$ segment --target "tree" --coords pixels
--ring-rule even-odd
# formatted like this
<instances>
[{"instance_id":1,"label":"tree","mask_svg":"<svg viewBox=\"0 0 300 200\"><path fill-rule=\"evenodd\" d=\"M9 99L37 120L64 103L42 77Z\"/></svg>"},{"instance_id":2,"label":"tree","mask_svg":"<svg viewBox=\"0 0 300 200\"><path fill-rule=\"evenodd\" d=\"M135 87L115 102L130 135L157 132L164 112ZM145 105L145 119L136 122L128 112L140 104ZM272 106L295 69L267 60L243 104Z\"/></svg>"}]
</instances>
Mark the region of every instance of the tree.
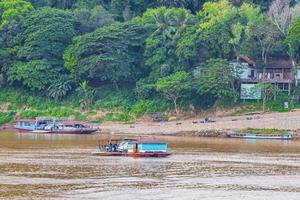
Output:
<instances>
[{"instance_id":1,"label":"tree","mask_svg":"<svg viewBox=\"0 0 300 200\"><path fill-rule=\"evenodd\" d=\"M111 0L110 5L110 12L113 13L118 21L126 21L130 20L134 17L138 15L141 15L146 9L156 5L156 0L155 1L151 0Z\"/></svg>"},{"instance_id":2,"label":"tree","mask_svg":"<svg viewBox=\"0 0 300 200\"><path fill-rule=\"evenodd\" d=\"M72 7L76 2L78 0L30 0L30 1L34 6L38 8L43 7L53 7L63 9L68 9L72 8Z\"/></svg>"},{"instance_id":3,"label":"tree","mask_svg":"<svg viewBox=\"0 0 300 200\"><path fill-rule=\"evenodd\" d=\"M268 12L268 15L272 20L274 24L286 39L288 32L290 28L293 21L293 17L290 6L290 1L288 0L274 0L271 5ZM295 82L296 86L298 84L296 76L296 65L294 51L293 47L291 43L288 43L288 51L287 53L292 61L293 67L293 75ZM295 17L298 15L294 15Z\"/></svg>"},{"instance_id":4,"label":"tree","mask_svg":"<svg viewBox=\"0 0 300 200\"><path fill-rule=\"evenodd\" d=\"M145 64L151 68L152 74L156 79L160 77L168 75L183 67L178 63L179 59L176 54L176 48L178 41L182 35L185 29L191 25L193 21L192 15L186 10L182 8L174 8L168 9L165 7L154 9L150 9L145 12L142 17L136 21L144 26L148 33L148 36L146 40L146 44L144 56L145 58Z\"/></svg>"},{"instance_id":5,"label":"tree","mask_svg":"<svg viewBox=\"0 0 300 200\"><path fill-rule=\"evenodd\" d=\"M241 66L238 66L231 64L227 61L223 59L210 59L203 64L195 69L194 74L194 79L198 94L205 95L203 94L209 95L217 99L224 99L228 98L232 99L232 98L236 100L237 94L238 96L237 90L235 86L235 81L238 79L241 72Z\"/></svg>"},{"instance_id":6,"label":"tree","mask_svg":"<svg viewBox=\"0 0 300 200\"><path fill-rule=\"evenodd\" d=\"M90 33L74 38L72 43L65 52L64 55L65 66L69 69L73 77L75 77L79 82L86 81L90 81L91 84L108 83L113 84L116 86L122 82L132 82L138 78L142 68L141 57L143 47L144 35L145 33L143 28L131 22L126 23L117 23L98 29L94 32Z\"/></svg>"},{"instance_id":7,"label":"tree","mask_svg":"<svg viewBox=\"0 0 300 200\"><path fill-rule=\"evenodd\" d=\"M20 0L13 0L15 1L7 0L2 0L0 3L0 61L0 86L5 84L7 80L7 72L9 67L15 56L18 47L17 44L19 39L17 35L20 31L20 21L29 11L33 10L33 6L29 2Z\"/></svg>"},{"instance_id":8,"label":"tree","mask_svg":"<svg viewBox=\"0 0 300 200\"><path fill-rule=\"evenodd\" d=\"M95 94L95 90L88 86L88 83L85 81L81 83L80 82L78 90L80 95L83 98L80 101L80 108L83 110L88 110L90 105L93 103L94 96Z\"/></svg>"},{"instance_id":9,"label":"tree","mask_svg":"<svg viewBox=\"0 0 300 200\"><path fill-rule=\"evenodd\" d=\"M236 24L238 17L238 9L234 7L226 0L222 0L218 2L208 2L203 5L203 9L198 13L198 21L193 27L188 29L183 35L178 43L176 52L178 57L190 63L191 65L196 66L200 63L212 57L219 57L229 59L231 59L233 49L230 43L233 35L232 30L233 25ZM234 43L238 44L240 40Z\"/></svg>"},{"instance_id":10,"label":"tree","mask_svg":"<svg viewBox=\"0 0 300 200\"><path fill-rule=\"evenodd\" d=\"M274 0L270 7L268 12L268 16L273 20L273 22L281 33L284 35L286 35L289 28L291 24L292 20L291 12L290 8L290 4L289 0Z\"/></svg>"},{"instance_id":11,"label":"tree","mask_svg":"<svg viewBox=\"0 0 300 200\"><path fill-rule=\"evenodd\" d=\"M0 3L0 28L7 24L12 20L16 20L17 21L21 19L23 15L29 11L33 10L33 6L28 2L23 0L1 0Z\"/></svg>"},{"instance_id":12,"label":"tree","mask_svg":"<svg viewBox=\"0 0 300 200\"><path fill-rule=\"evenodd\" d=\"M157 82L156 85L156 89L158 92L162 92L165 96L173 102L176 114L180 114L179 113L177 106L177 102L179 98L183 97L186 91L190 89L190 74L184 71L178 71L168 76L160 78Z\"/></svg>"},{"instance_id":13,"label":"tree","mask_svg":"<svg viewBox=\"0 0 300 200\"><path fill-rule=\"evenodd\" d=\"M250 37L254 35L252 27L263 22L264 22L264 17L259 8L258 8L246 3L243 3L238 10L236 22L232 25L231 29L232 36L229 42L233 47L234 52L237 59L238 61L239 56L242 55L249 55L250 53L248 49L250 45L248 44L252 42Z\"/></svg>"},{"instance_id":14,"label":"tree","mask_svg":"<svg viewBox=\"0 0 300 200\"><path fill-rule=\"evenodd\" d=\"M95 7L91 9L85 8L78 8L73 11L73 13L75 21L76 26L75 27L79 35L89 32L93 32L94 31L98 28L111 24L114 22L113 15L107 11L101 6L95 6Z\"/></svg>"},{"instance_id":15,"label":"tree","mask_svg":"<svg viewBox=\"0 0 300 200\"><path fill-rule=\"evenodd\" d=\"M67 95L68 93L72 88L71 81L69 77L65 75L66 76L60 76L59 79L55 79L52 81L51 81L50 85L47 90L48 92L48 96L56 100L56 101L61 99Z\"/></svg>"},{"instance_id":16,"label":"tree","mask_svg":"<svg viewBox=\"0 0 300 200\"><path fill-rule=\"evenodd\" d=\"M280 32L275 28L273 24L271 24L266 18L265 20L259 23L253 24L251 28L252 28L251 33L252 31L252 37L257 43L261 53L261 59L265 65L266 63L267 65L267 61L269 53L274 51L274 48L278 42L282 42L281 39Z\"/></svg>"},{"instance_id":17,"label":"tree","mask_svg":"<svg viewBox=\"0 0 300 200\"><path fill-rule=\"evenodd\" d=\"M52 80L58 78L62 74L66 73L65 68L64 70L62 55L67 45L71 42L71 38L74 36L75 32L73 24L74 22L72 16L67 12L61 10L50 8L44 8L30 13L28 16L21 21L22 27L22 31L18 34L21 39L19 46L20 46L17 52L17 57L8 70L8 79L13 82L17 81L33 90L46 90L49 86Z\"/></svg>"},{"instance_id":18,"label":"tree","mask_svg":"<svg viewBox=\"0 0 300 200\"><path fill-rule=\"evenodd\" d=\"M265 112L266 108L266 103L268 100L274 98L272 99L276 100L276 95L278 91L275 85L271 84L272 83L267 83L263 81L264 82L260 82L257 86L261 91L263 107L263 112Z\"/></svg>"},{"instance_id":19,"label":"tree","mask_svg":"<svg viewBox=\"0 0 300 200\"><path fill-rule=\"evenodd\" d=\"M289 31L286 39L286 43L290 44L292 49L293 49L293 53L294 57L298 59L299 61L300 47L300 19L296 19L293 23Z\"/></svg>"}]
</instances>

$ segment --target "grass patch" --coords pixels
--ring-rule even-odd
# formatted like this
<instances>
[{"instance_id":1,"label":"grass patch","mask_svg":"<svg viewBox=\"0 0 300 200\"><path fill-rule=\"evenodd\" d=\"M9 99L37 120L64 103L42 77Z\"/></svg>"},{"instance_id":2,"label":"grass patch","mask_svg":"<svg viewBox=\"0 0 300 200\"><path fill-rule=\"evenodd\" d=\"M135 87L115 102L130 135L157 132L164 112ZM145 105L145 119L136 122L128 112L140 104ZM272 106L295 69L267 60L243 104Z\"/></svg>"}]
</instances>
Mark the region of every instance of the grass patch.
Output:
<instances>
[{"instance_id":1,"label":"grass patch","mask_svg":"<svg viewBox=\"0 0 300 200\"><path fill-rule=\"evenodd\" d=\"M246 133L261 134L266 134L270 135L268 134L272 135L276 134L276 135L280 134L284 134L285 133L290 132L290 130L286 130L270 129L257 129L247 128L249 129L245 129L241 130L241 133Z\"/></svg>"}]
</instances>

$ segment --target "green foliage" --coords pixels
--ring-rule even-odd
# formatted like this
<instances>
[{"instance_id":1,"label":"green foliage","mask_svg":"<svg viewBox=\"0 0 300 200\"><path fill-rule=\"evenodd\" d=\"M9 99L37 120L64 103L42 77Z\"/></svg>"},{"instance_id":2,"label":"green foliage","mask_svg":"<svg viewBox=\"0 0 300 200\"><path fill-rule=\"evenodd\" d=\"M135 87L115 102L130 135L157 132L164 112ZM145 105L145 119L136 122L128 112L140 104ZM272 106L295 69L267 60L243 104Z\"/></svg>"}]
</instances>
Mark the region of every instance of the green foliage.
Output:
<instances>
[{"instance_id":1,"label":"green foliage","mask_svg":"<svg viewBox=\"0 0 300 200\"><path fill-rule=\"evenodd\" d=\"M101 87L96 90L95 95L96 101L94 107L98 110L104 109L107 110L119 109L120 110L129 110L129 109L135 102L136 101L134 95L130 89L121 89L121 88L117 90L111 87Z\"/></svg>"},{"instance_id":2,"label":"green foliage","mask_svg":"<svg viewBox=\"0 0 300 200\"><path fill-rule=\"evenodd\" d=\"M74 114L74 113L71 109L64 107L59 107L51 109L47 112L47 116L60 117L68 117Z\"/></svg>"},{"instance_id":3,"label":"green foliage","mask_svg":"<svg viewBox=\"0 0 300 200\"><path fill-rule=\"evenodd\" d=\"M31 111L26 111L22 110L19 115L20 118L23 119L35 119L37 117L45 116L45 112L39 111L35 111L29 110Z\"/></svg>"},{"instance_id":4,"label":"green foliage","mask_svg":"<svg viewBox=\"0 0 300 200\"><path fill-rule=\"evenodd\" d=\"M26 1L16 0L4 0L0 2L0 59L0 76L1 78L0 83L0 87L7 84L7 73L9 66L16 56L17 46L18 41L19 43L19 37L16 37L21 30L20 26L20 22L29 11L34 10L30 3Z\"/></svg>"},{"instance_id":5,"label":"green foliage","mask_svg":"<svg viewBox=\"0 0 300 200\"><path fill-rule=\"evenodd\" d=\"M237 97L238 93L235 89L235 80L238 79L240 72L239 66L235 66L231 64L227 61L223 59L210 59L203 65L197 68L194 73L195 83L197 90L198 94L205 94L213 96L213 97L222 99L227 98L233 98Z\"/></svg>"},{"instance_id":6,"label":"green foliage","mask_svg":"<svg viewBox=\"0 0 300 200\"><path fill-rule=\"evenodd\" d=\"M130 113L121 112L119 113L109 113L105 116L105 120L110 121L128 122L132 121L133 119L133 117L128 114Z\"/></svg>"},{"instance_id":7,"label":"green foliage","mask_svg":"<svg viewBox=\"0 0 300 200\"><path fill-rule=\"evenodd\" d=\"M247 133L262 134L273 134L271 135L276 134L283 134L289 132L290 132L290 130L286 130L270 129L255 129L249 128L247 129L241 130L241 133Z\"/></svg>"},{"instance_id":8,"label":"green foliage","mask_svg":"<svg viewBox=\"0 0 300 200\"><path fill-rule=\"evenodd\" d=\"M299 62L300 48L299 38L300 23L297 17L297 7L289 9L293 12L280 17L293 16L291 26L283 20L279 22L287 26L288 34L281 34L276 25L265 12L273 1L245 0L106 0L0 0L0 104L10 111L16 111L28 119L43 115L64 116L72 116L77 119L88 120L90 116L96 117L92 109L112 112L105 117L111 120L131 121L146 112L164 112L174 104L176 112L179 112L178 107L184 110L191 103L198 109L206 109L223 99L236 101L238 97L240 66L231 64L232 61L238 60L241 55L247 56L259 63L268 64L268 59L288 56L295 61ZM271 87L267 87L265 91L273 94L263 99L264 108L280 111L283 100L277 97ZM261 104L251 105L255 109L261 109ZM293 99L290 101L293 108L297 103ZM290 1L290 6L294 6L297 1ZM103 121L99 116L96 121ZM87 111L79 113L79 109Z\"/></svg>"},{"instance_id":9,"label":"green foliage","mask_svg":"<svg viewBox=\"0 0 300 200\"><path fill-rule=\"evenodd\" d=\"M287 43L291 44L293 53L292 51L291 53L292 53L294 57L298 58L299 61L300 43L300 19L296 19L293 23L291 28L288 33L288 35L286 39L286 43Z\"/></svg>"},{"instance_id":10,"label":"green foliage","mask_svg":"<svg viewBox=\"0 0 300 200\"><path fill-rule=\"evenodd\" d=\"M173 102L176 113L178 114L177 105L177 100L185 95L185 92L189 90L191 85L190 79L190 74L184 71L179 71L167 76L159 79L156 84L156 90L163 93L165 96Z\"/></svg>"},{"instance_id":11,"label":"green foliage","mask_svg":"<svg viewBox=\"0 0 300 200\"><path fill-rule=\"evenodd\" d=\"M7 123L12 121L14 117L14 112L8 111L10 112L0 112L0 125Z\"/></svg>"},{"instance_id":12,"label":"green foliage","mask_svg":"<svg viewBox=\"0 0 300 200\"><path fill-rule=\"evenodd\" d=\"M132 106L130 113L132 113L135 117L139 117L143 115L144 113L151 112L162 112L168 109L169 105L166 101L165 103L163 100L150 101L152 100L141 100L137 102Z\"/></svg>"},{"instance_id":13,"label":"green foliage","mask_svg":"<svg viewBox=\"0 0 300 200\"><path fill-rule=\"evenodd\" d=\"M26 86L32 90L41 90L46 89L46 88L59 72L57 70L53 69L50 63L49 64L47 60L34 60L26 63L20 62L14 62L8 72L8 79L11 81L18 81L22 82L23 85Z\"/></svg>"},{"instance_id":14,"label":"green foliage","mask_svg":"<svg viewBox=\"0 0 300 200\"><path fill-rule=\"evenodd\" d=\"M83 110L87 110L92 103L93 103L94 99L95 90L88 86L88 84L85 80L84 82L80 83L80 87L78 88L80 96L82 96L82 99L80 101L80 108Z\"/></svg>"},{"instance_id":15,"label":"green foliage","mask_svg":"<svg viewBox=\"0 0 300 200\"><path fill-rule=\"evenodd\" d=\"M58 0L60 1L56 0L30 0L30 1L34 6L38 8L41 7L54 7L62 9L67 9L72 7L76 2L76 0Z\"/></svg>"},{"instance_id":16,"label":"green foliage","mask_svg":"<svg viewBox=\"0 0 300 200\"><path fill-rule=\"evenodd\" d=\"M281 112L291 111L294 107L294 105L290 100L289 96L283 93L283 94L278 93L280 94L276 96L276 100L270 100L266 102L266 108L272 111ZM287 102L289 103L289 107L288 109L284 108L284 103Z\"/></svg>"},{"instance_id":17,"label":"green foliage","mask_svg":"<svg viewBox=\"0 0 300 200\"><path fill-rule=\"evenodd\" d=\"M144 32L143 28L133 23L129 22L130 23L117 23L98 29L94 32L86 34L82 36L76 37L73 39L73 43L69 46L64 55L65 65L76 79L83 81L96 80L99 82L109 82L115 84L130 80L135 80L140 70L140 53L142 49Z\"/></svg>"},{"instance_id":18,"label":"green foliage","mask_svg":"<svg viewBox=\"0 0 300 200\"><path fill-rule=\"evenodd\" d=\"M46 90L52 81L58 78L64 72L62 56L65 47L69 44L74 33L73 20L72 16L67 12L56 9L49 8L45 8L37 11L30 12L27 17L22 20L23 30L18 34L22 39L19 49L17 53L17 58L8 71L8 79L13 82L19 81L19 82L33 90Z\"/></svg>"},{"instance_id":19,"label":"green foliage","mask_svg":"<svg viewBox=\"0 0 300 200\"><path fill-rule=\"evenodd\" d=\"M146 40L146 44L144 56L146 60L145 63L147 66L151 67L153 76L157 79L157 78L168 75L173 72L183 67L178 64L179 59L176 54L176 48L178 41L182 35L183 32L193 23L194 19L192 15L186 10L182 8L174 8L168 9L165 7L161 7L156 9L150 9L145 12L141 18L136 19L139 23L143 25L148 31L148 37Z\"/></svg>"},{"instance_id":20,"label":"green foliage","mask_svg":"<svg viewBox=\"0 0 300 200\"><path fill-rule=\"evenodd\" d=\"M12 20L20 20L22 16L23 15L27 12L33 10L33 6L28 2L24 0L1 0L0 3L0 29L5 25L6 25Z\"/></svg>"},{"instance_id":21,"label":"green foliage","mask_svg":"<svg viewBox=\"0 0 300 200\"><path fill-rule=\"evenodd\" d=\"M62 99L62 98L66 96L68 92L72 89L71 82L71 80L66 76L62 76L58 79L54 79L51 83L47 90L48 92L48 96L56 100Z\"/></svg>"},{"instance_id":22,"label":"green foliage","mask_svg":"<svg viewBox=\"0 0 300 200\"><path fill-rule=\"evenodd\" d=\"M94 31L98 28L102 27L106 25L112 24L114 21L113 15L106 10L101 6L96 6L91 9L85 8L78 8L74 10L73 11L76 27L75 27L77 31L80 35L85 33Z\"/></svg>"}]
</instances>

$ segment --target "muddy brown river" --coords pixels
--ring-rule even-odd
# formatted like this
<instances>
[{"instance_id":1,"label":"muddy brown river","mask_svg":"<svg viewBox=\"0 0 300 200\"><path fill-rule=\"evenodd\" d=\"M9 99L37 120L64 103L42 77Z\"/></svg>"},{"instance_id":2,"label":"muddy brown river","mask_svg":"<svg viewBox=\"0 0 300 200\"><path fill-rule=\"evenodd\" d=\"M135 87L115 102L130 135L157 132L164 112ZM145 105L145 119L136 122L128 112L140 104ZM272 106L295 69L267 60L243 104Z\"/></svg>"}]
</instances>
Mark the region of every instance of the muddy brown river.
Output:
<instances>
[{"instance_id":1,"label":"muddy brown river","mask_svg":"<svg viewBox=\"0 0 300 200\"><path fill-rule=\"evenodd\" d=\"M143 200L162 199L178 199L245 200L300 200L300 141L280 141L250 140L207 138L198 138L165 136L158 138L167 141L172 155L167 158L138 158L116 157L92 157L91 152L96 150L98 135L83 136L73 135L49 135L19 134L11 132L0 132L0 199L102 199L106 200L127 199L139 199Z\"/></svg>"}]
</instances>

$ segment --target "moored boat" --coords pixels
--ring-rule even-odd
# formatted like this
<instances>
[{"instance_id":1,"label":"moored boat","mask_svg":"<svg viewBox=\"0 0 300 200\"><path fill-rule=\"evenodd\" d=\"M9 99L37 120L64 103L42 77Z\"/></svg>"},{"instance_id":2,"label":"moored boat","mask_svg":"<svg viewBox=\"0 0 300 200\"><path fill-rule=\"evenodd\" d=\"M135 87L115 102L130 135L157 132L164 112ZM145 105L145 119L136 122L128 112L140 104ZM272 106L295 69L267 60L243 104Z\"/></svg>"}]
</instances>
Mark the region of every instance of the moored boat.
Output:
<instances>
[{"instance_id":1,"label":"moored boat","mask_svg":"<svg viewBox=\"0 0 300 200\"><path fill-rule=\"evenodd\" d=\"M18 131L20 133L26 133L47 134L90 134L95 132L99 129L93 128L91 128L84 125L85 123L83 122L71 120L61 120L41 118L42 119L22 119L16 120L17 123L15 127Z\"/></svg>"},{"instance_id":2,"label":"moored boat","mask_svg":"<svg viewBox=\"0 0 300 200\"><path fill-rule=\"evenodd\" d=\"M250 139L263 139L280 140L292 140L293 138L293 137L292 133L291 133L287 132L289 133L277 134L265 134L247 133L237 133L227 134L228 137L233 138Z\"/></svg>"}]
</instances>

